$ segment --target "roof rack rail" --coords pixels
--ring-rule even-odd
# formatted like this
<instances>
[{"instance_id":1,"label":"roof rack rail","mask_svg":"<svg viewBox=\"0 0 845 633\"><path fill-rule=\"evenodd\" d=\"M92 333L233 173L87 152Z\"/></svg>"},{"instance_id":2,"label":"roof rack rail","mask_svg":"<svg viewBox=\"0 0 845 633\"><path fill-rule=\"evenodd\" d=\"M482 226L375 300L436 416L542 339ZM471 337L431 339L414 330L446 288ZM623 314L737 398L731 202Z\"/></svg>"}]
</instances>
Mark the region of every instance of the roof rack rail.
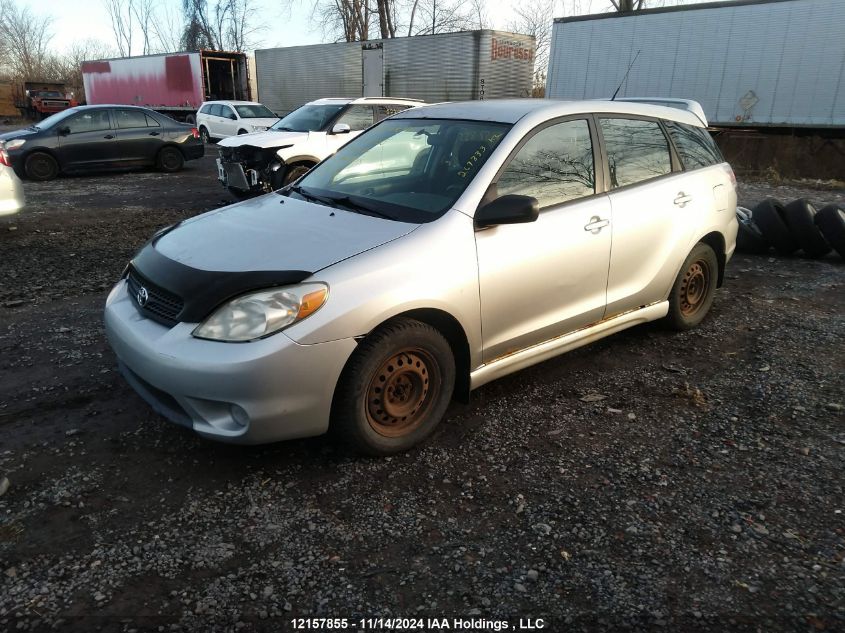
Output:
<instances>
[{"instance_id":1,"label":"roof rack rail","mask_svg":"<svg viewBox=\"0 0 845 633\"><path fill-rule=\"evenodd\" d=\"M651 98L627 97L613 99L616 101L640 103L669 107L672 107L690 112L694 115L707 127L709 124L703 109L699 102L692 100L673 98L661 98L657 97Z\"/></svg>"},{"instance_id":2,"label":"roof rack rail","mask_svg":"<svg viewBox=\"0 0 845 633\"><path fill-rule=\"evenodd\" d=\"M414 102L425 103L425 101L421 99L408 98L400 97L392 97L383 96L379 97L361 97L358 99L371 99L376 100L393 99L397 100Z\"/></svg>"}]
</instances>

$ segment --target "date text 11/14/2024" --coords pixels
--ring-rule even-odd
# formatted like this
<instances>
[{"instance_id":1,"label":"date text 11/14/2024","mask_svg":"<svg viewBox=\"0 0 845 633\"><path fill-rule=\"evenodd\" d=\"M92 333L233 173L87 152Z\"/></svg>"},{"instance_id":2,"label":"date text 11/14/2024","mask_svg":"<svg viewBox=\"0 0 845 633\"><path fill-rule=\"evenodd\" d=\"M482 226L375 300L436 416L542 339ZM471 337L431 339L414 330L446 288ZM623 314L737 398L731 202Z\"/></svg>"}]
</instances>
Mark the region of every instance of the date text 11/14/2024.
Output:
<instances>
[{"instance_id":1,"label":"date text 11/14/2024","mask_svg":"<svg viewBox=\"0 0 845 633\"><path fill-rule=\"evenodd\" d=\"M421 632L450 630L466 633L490 631L538 631L546 628L546 622L539 618L521 618L515 621L501 620L491 620L480 618L438 618L361 618L357 619L343 618L292 618L290 623L294 631L333 631L344 630L367 631L394 631Z\"/></svg>"}]
</instances>

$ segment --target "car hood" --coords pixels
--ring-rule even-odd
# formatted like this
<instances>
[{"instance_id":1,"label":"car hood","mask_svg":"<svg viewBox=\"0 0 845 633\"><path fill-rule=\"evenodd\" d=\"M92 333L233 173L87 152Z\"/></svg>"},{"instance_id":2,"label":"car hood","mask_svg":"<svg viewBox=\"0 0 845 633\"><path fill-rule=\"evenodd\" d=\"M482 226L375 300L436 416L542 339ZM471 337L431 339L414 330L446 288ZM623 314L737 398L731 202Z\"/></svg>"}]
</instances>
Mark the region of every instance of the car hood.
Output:
<instances>
[{"instance_id":1,"label":"car hood","mask_svg":"<svg viewBox=\"0 0 845 633\"><path fill-rule=\"evenodd\" d=\"M0 141L7 141L20 138L26 138L35 134L38 134L42 130L34 130L20 129L1 134L0 135Z\"/></svg>"},{"instance_id":2,"label":"car hood","mask_svg":"<svg viewBox=\"0 0 845 633\"><path fill-rule=\"evenodd\" d=\"M258 271L306 271L311 273L410 233L420 225L383 219L286 197L271 193L187 220L154 241L154 249L167 258L189 267L206 271L235 272Z\"/></svg>"},{"instance_id":3,"label":"car hood","mask_svg":"<svg viewBox=\"0 0 845 633\"><path fill-rule=\"evenodd\" d=\"M256 132L248 134L229 137L218 142L218 146L229 147L236 147L247 145L262 148L273 148L297 144L310 140L316 135L324 136L325 132L297 132L277 131L267 130L269 131Z\"/></svg>"}]
</instances>

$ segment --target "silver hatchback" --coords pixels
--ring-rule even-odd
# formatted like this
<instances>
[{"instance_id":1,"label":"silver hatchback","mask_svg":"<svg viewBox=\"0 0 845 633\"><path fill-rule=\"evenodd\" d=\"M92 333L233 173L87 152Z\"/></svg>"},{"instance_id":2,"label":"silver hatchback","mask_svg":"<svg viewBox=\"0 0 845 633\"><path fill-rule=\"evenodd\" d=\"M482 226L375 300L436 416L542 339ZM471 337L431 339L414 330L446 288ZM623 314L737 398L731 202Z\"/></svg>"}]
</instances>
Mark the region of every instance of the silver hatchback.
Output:
<instances>
[{"instance_id":1,"label":"silver hatchback","mask_svg":"<svg viewBox=\"0 0 845 633\"><path fill-rule=\"evenodd\" d=\"M298 181L280 191L198 216L160 232L136 254L107 300L105 319L108 336L127 381L162 415L207 437L231 442L259 443L320 434L332 429L361 452L383 455L407 449L433 432L451 400L497 378L637 324L662 318L677 330L695 326L707 315L736 244L735 178L710 137L697 103L685 109L615 101L555 102L544 99L443 104L411 109L386 119L347 144Z\"/></svg>"}]
</instances>

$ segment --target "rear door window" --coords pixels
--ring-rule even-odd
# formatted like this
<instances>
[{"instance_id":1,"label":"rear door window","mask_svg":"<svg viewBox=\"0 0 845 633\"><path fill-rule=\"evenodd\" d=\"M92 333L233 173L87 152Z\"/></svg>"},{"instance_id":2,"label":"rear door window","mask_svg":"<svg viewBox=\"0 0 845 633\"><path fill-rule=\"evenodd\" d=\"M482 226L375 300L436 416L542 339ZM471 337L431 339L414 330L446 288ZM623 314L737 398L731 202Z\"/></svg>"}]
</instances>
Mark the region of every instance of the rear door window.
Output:
<instances>
[{"instance_id":1,"label":"rear door window","mask_svg":"<svg viewBox=\"0 0 845 633\"><path fill-rule=\"evenodd\" d=\"M611 188L623 187L671 173L672 169L671 158L668 141L657 121L620 118L600 118L600 127L606 148Z\"/></svg>"},{"instance_id":2,"label":"rear door window","mask_svg":"<svg viewBox=\"0 0 845 633\"><path fill-rule=\"evenodd\" d=\"M209 111L208 113L212 116L222 116L222 106L219 104L211 104L209 107Z\"/></svg>"},{"instance_id":3,"label":"rear door window","mask_svg":"<svg viewBox=\"0 0 845 633\"><path fill-rule=\"evenodd\" d=\"M724 160L715 142L706 129L673 121L664 121L677 150L685 169L690 170L722 163Z\"/></svg>"},{"instance_id":4,"label":"rear door window","mask_svg":"<svg viewBox=\"0 0 845 633\"><path fill-rule=\"evenodd\" d=\"M121 110L123 109L114 111L117 127L122 129L129 128L136 128L147 127L146 116L143 112L136 110Z\"/></svg>"},{"instance_id":5,"label":"rear door window","mask_svg":"<svg viewBox=\"0 0 845 633\"><path fill-rule=\"evenodd\" d=\"M593 151L588 121L579 119L559 123L540 130L523 146L510 162L499 178L497 185L497 195L516 194L530 196L537 199L541 208L547 207L594 194L595 186Z\"/></svg>"},{"instance_id":6,"label":"rear door window","mask_svg":"<svg viewBox=\"0 0 845 633\"><path fill-rule=\"evenodd\" d=\"M146 124L147 127L160 127L159 123L156 119L149 115L145 114Z\"/></svg>"},{"instance_id":7,"label":"rear door window","mask_svg":"<svg viewBox=\"0 0 845 633\"><path fill-rule=\"evenodd\" d=\"M369 105L353 105L348 108L341 116L336 123L339 124L348 124L351 131L361 131L366 129L374 124L374 116L373 107Z\"/></svg>"},{"instance_id":8,"label":"rear door window","mask_svg":"<svg viewBox=\"0 0 845 633\"><path fill-rule=\"evenodd\" d=\"M411 106L405 105L389 104L375 105L376 123L392 115L409 108Z\"/></svg>"}]
</instances>

